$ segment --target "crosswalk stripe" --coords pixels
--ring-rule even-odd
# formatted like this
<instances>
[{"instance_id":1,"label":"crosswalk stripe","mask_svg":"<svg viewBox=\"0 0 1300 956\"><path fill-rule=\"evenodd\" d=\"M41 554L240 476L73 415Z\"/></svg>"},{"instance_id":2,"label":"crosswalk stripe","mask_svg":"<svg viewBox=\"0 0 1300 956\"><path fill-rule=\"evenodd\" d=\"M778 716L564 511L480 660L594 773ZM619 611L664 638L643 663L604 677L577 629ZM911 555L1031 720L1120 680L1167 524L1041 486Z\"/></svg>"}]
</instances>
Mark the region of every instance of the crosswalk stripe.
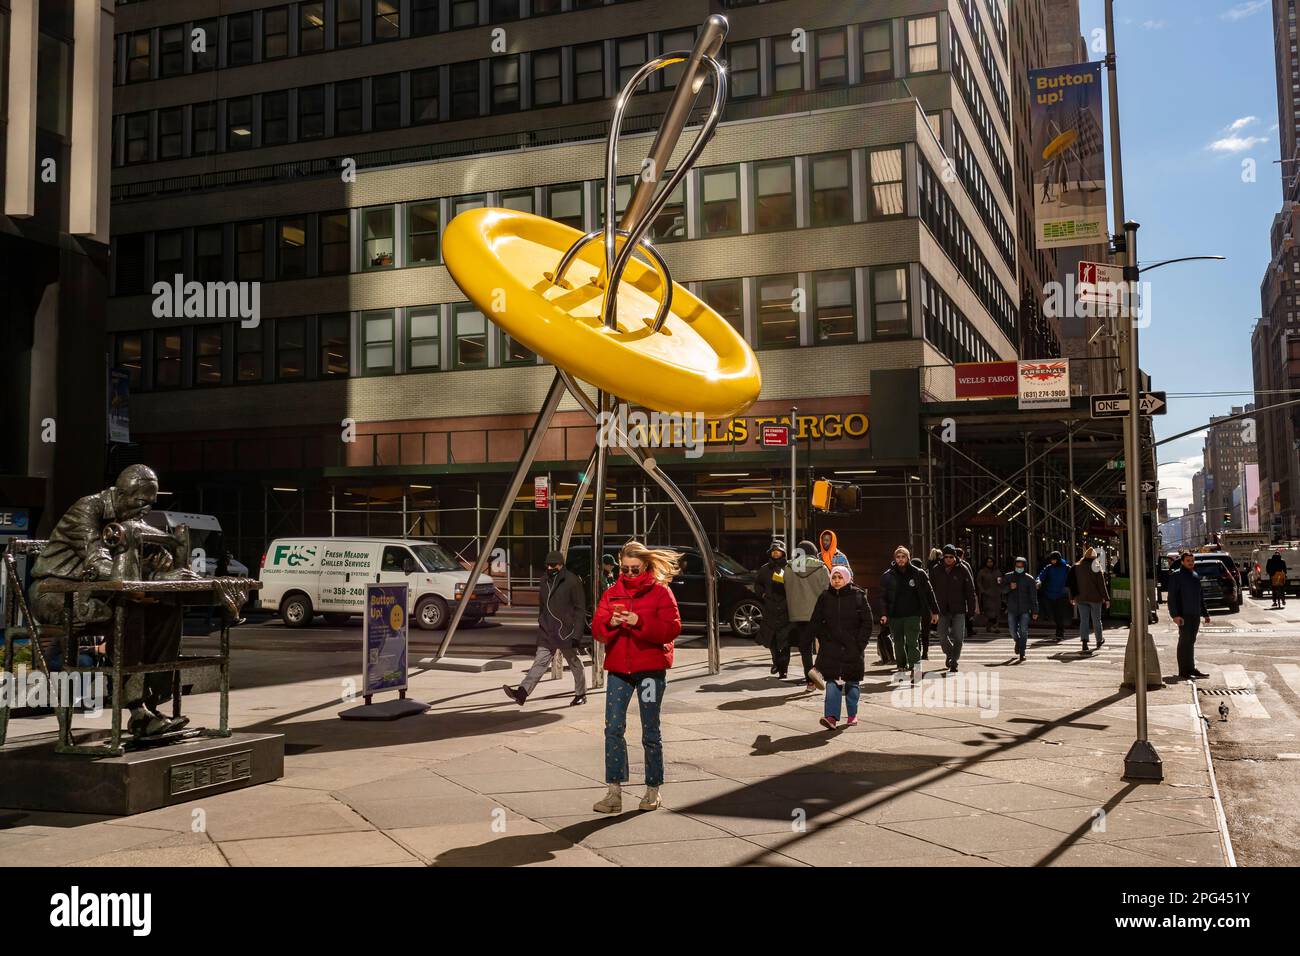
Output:
<instances>
[{"instance_id":1,"label":"crosswalk stripe","mask_svg":"<svg viewBox=\"0 0 1300 956\"><path fill-rule=\"evenodd\" d=\"M1240 664L1228 664L1221 667L1222 675L1226 686L1231 689L1254 689L1254 683L1246 672L1244 666Z\"/></svg>"},{"instance_id":2,"label":"crosswalk stripe","mask_svg":"<svg viewBox=\"0 0 1300 956\"><path fill-rule=\"evenodd\" d=\"M1293 692L1300 696L1300 665L1292 663L1283 663L1275 662L1274 667L1287 685Z\"/></svg>"},{"instance_id":3,"label":"crosswalk stripe","mask_svg":"<svg viewBox=\"0 0 1300 956\"><path fill-rule=\"evenodd\" d=\"M1271 715L1259 700L1254 690L1255 685L1242 664L1230 664L1222 666L1221 671L1225 685L1229 689L1245 690L1249 692L1226 698L1238 717L1257 719L1270 719Z\"/></svg>"}]
</instances>

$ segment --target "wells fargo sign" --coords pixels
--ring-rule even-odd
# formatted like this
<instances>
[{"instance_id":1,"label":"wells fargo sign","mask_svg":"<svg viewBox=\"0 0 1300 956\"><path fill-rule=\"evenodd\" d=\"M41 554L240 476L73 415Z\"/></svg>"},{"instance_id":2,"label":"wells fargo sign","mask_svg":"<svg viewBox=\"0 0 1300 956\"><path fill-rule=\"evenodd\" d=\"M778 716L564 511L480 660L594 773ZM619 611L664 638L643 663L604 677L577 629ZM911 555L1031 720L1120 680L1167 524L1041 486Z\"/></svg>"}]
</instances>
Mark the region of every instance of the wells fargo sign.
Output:
<instances>
[{"instance_id":1,"label":"wells fargo sign","mask_svg":"<svg viewBox=\"0 0 1300 956\"><path fill-rule=\"evenodd\" d=\"M846 439L859 440L866 438L870 425L869 416L862 412L830 413L814 415L798 415L794 430L795 439L801 442L809 440L841 441ZM706 443L747 444L760 444L763 426L776 425L791 426L791 415L754 416L707 422L704 438Z\"/></svg>"}]
</instances>

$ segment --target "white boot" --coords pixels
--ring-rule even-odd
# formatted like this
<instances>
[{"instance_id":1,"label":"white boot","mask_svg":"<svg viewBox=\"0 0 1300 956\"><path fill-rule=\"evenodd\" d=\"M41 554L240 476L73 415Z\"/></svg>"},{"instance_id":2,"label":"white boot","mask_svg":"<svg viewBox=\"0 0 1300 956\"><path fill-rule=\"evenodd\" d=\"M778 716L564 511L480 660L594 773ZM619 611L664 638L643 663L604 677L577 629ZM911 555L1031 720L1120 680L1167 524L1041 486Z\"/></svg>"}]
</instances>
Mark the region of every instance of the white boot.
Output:
<instances>
[{"instance_id":1,"label":"white boot","mask_svg":"<svg viewBox=\"0 0 1300 956\"><path fill-rule=\"evenodd\" d=\"M658 809L661 805L661 798L658 786L647 786L642 799L639 805L639 809L643 811L652 811Z\"/></svg>"},{"instance_id":2,"label":"white boot","mask_svg":"<svg viewBox=\"0 0 1300 956\"><path fill-rule=\"evenodd\" d=\"M606 795L594 805L593 811L604 813L619 813L622 809L622 797L621 784L615 783L609 783Z\"/></svg>"}]
</instances>

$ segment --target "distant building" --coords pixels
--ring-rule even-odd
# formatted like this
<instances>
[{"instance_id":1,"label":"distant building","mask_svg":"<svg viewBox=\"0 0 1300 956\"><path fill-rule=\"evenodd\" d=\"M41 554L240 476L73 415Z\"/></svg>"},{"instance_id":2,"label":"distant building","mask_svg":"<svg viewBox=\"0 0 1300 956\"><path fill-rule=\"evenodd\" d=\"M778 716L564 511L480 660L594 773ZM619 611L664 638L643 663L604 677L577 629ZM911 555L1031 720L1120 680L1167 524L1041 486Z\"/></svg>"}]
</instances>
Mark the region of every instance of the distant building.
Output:
<instances>
[{"instance_id":1,"label":"distant building","mask_svg":"<svg viewBox=\"0 0 1300 956\"><path fill-rule=\"evenodd\" d=\"M1225 420L1253 410L1254 404L1243 407L1233 407L1229 416L1211 416L1211 425L1206 436L1204 450L1205 476L1205 503L1207 531L1242 527L1240 514L1234 514L1233 495L1241 482L1241 466L1257 462L1257 451L1254 425L1248 425L1248 420Z\"/></svg>"}]
</instances>

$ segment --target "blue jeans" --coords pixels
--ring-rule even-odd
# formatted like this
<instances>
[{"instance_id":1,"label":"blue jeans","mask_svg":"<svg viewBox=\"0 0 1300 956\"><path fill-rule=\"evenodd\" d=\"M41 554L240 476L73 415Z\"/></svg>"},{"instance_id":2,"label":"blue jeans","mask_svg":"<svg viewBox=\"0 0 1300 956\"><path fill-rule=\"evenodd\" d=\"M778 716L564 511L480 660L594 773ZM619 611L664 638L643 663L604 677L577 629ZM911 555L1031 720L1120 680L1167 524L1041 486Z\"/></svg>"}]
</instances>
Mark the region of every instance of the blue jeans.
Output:
<instances>
[{"instance_id":1,"label":"blue jeans","mask_svg":"<svg viewBox=\"0 0 1300 956\"><path fill-rule=\"evenodd\" d=\"M1023 655L1026 651L1029 631L1030 613L1014 614L1009 613L1008 618L1009 631L1014 640L1016 653Z\"/></svg>"},{"instance_id":2,"label":"blue jeans","mask_svg":"<svg viewBox=\"0 0 1300 956\"><path fill-rule=\"evenodd\" d=\"M841 714L841 700L844 699L847 705L847 716L852 719L857 715L860 692L860 686L858 682L845 681L845 687L843 693L836 681L828 680L826 684L824 714L828 717L832 717L838 720Z\"/></svg>"},{"instance_id":3,"label":"blue jeans","mask_svg":"<svg viewBox=\"0 0 1300 956\"><path fill-rule=\"evenodd\" d=\"M651 671L630 675L607 672L605 723L605 759L607 783L623 783L629 780L628 754L625 736L629 703L634 695L638 698L645 757L645 782L647 786L657 787L663 784L664 770L660 718L661 703L666 686L666 671Z\"/></svg>"},{"instance_id":4,"label":"blue jeans","mask_svg":"<svg viewBox=\"0 0 1300 956\"><path fill-rule=\"evenodd\" d=\"M1090 631L1094 633L1097 646L1101 645L1103 641L1102 614L1103 607L1101 602L1084 602L1080 601L1076 604L1079 615L1080 638L1085 649L1088 645Z\"/></svg>"}]
</instances>

